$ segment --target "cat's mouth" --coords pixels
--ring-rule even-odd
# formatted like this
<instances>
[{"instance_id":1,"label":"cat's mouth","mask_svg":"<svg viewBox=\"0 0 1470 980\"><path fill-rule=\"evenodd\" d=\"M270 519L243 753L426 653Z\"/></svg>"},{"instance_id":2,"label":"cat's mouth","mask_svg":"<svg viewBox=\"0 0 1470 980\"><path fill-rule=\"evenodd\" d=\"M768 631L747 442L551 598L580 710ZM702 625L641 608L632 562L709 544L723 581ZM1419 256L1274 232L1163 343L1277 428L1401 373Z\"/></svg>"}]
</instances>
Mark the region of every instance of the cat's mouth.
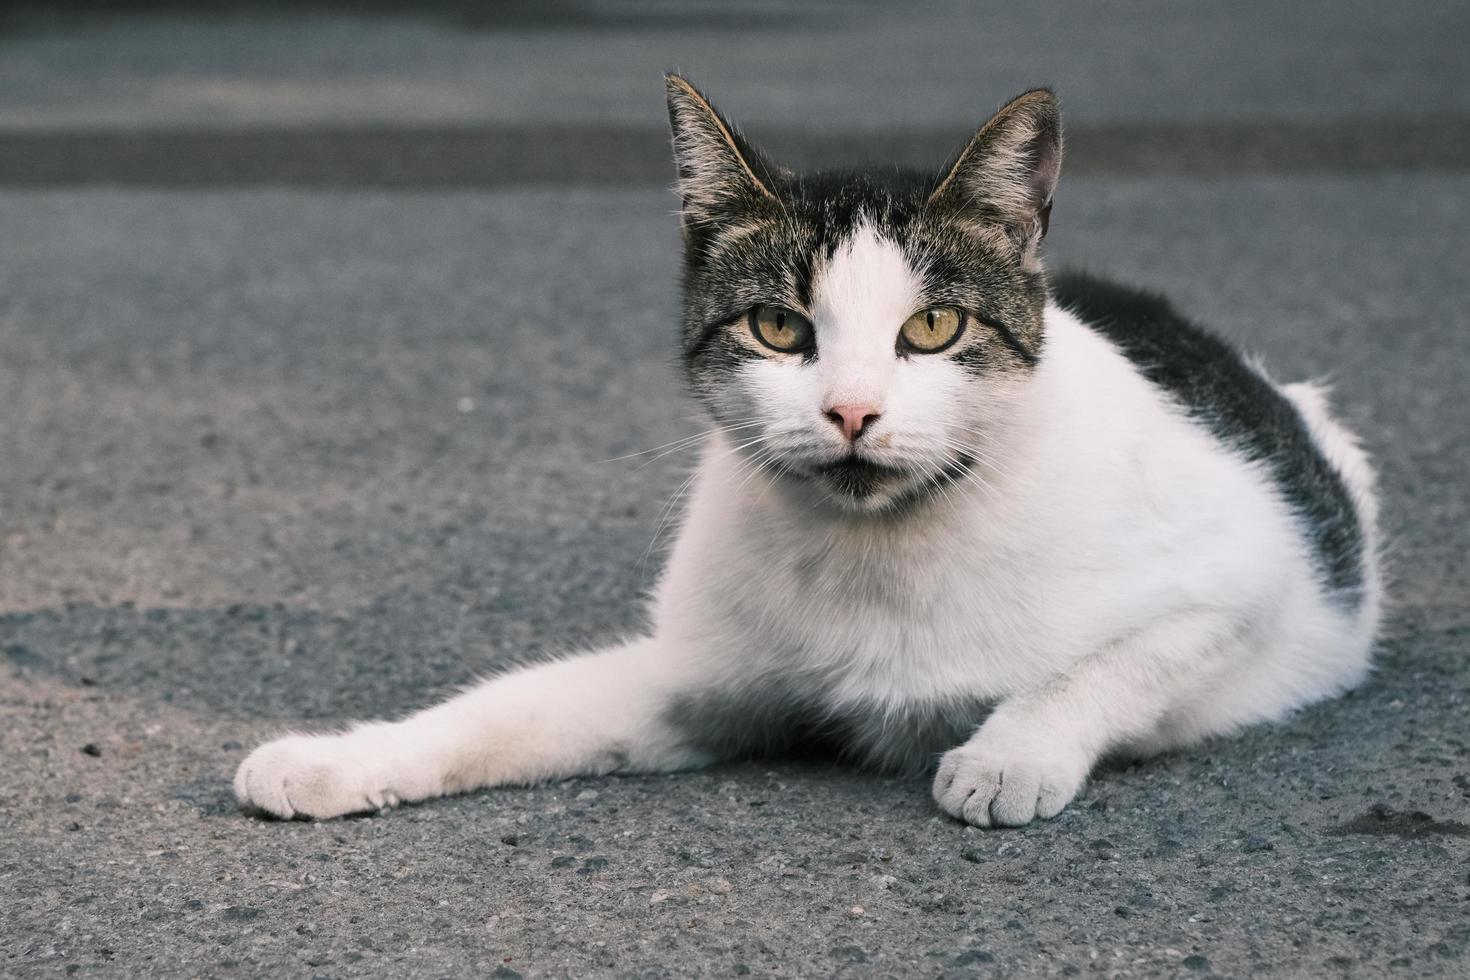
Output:
<instances>
[{"instance_id":1,"label":"cat's mouth","mask_svg":"<svg viewBox=\"0 0 1470 980\"><path fill-rule=\"evenodd\" d=\"M821 483L839 499L844 500L861 510L882 510L905 509L945 492L946 488L970 475L975 465L974 457L967 453L958 454L934 472L921 468L880 463L854 453L836 460L813 465L803 471L786 471Z\"/></svg>"},{"instance_id":2,"label":"cat's mouth","mask_svg":"<svg viewBox=\"0 0 1470 980\"><path fill-rule=\"evenodd\" d=\"M855 455L849 455L838 460L822 464L813 469L834 491L857 500L868 498L907 479L907 470L874 462Z\"/></svg>"}]
</instances>

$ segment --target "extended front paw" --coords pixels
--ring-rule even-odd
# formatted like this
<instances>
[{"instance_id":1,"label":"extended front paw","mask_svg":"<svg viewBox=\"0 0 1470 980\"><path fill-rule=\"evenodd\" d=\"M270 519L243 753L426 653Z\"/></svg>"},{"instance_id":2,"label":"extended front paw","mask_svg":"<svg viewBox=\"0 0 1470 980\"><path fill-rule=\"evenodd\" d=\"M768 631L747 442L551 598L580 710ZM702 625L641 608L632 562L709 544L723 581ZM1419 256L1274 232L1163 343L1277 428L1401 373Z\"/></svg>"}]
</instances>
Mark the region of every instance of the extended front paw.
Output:
<instances>
[{"instance_id":1,"label":"extended front paw","mask_svg":"<svg viewBox=\"0 0 1470 980\"><path fill-rule=\"evenodd\" d=\"M1048 819L1058 814L1076 794L1084 782L1092 761L1086 753L1066 739L1045 731L1018 730L1009 725L992 726L994 718L966 744L943 755L933 786L933 795L943 811L978 827L1021 826L1038 817Z\"/></svg>"},{"instance_id":2,"label":"extended front paw","mask_svg":"<svg viewBox=\"0 0 1470 980\"><path fill-rule=\"evenodd\" d=\"M303 736L293 735L270 742L254 750L241 764L233 781L237 798L243 806L254 807L281 818L327 818L375 810L397 803L395 796L385 785L370 761L348 735Z\"/></svg>"}]
</instances>

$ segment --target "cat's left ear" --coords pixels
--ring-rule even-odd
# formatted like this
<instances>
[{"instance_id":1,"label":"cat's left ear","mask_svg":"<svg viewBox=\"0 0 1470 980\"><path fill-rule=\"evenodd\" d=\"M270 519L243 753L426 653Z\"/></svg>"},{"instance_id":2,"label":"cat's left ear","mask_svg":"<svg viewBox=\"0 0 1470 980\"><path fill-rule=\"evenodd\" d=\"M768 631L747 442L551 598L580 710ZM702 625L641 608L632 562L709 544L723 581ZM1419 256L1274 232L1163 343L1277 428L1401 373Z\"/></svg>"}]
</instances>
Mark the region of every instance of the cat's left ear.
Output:
<instances>
[{"instance_id":1,"label":"cat's left ear","mask_svg":"<svg viewBox=\"0 0 1470 980\"><path fill-rule=\"evenodd\" d=\"M929 199L930 206L947 209L969 222L991 226L999 225L1024 248L1030 248L1045 235L1061 164L1062 136L1059 107L1055 94L1046 89L1035 89L1015 98L998 111L972 138Z\"/></svg>"},{"instance_id":2,"label":"cat's left ear","mask_svg":"<svg viewBox=\"0 0 1470 980\"><path fill-rule=\"evenodd\" d=\"M688 81L674 73L665 76L674 153L678 174L678 190L683 202L683 220L686 231L695 226L721 223L762 208L780 207L779 201L768 185L768 167L755 151L747 145L738 133Z\"/></svg>"}]
</instances>

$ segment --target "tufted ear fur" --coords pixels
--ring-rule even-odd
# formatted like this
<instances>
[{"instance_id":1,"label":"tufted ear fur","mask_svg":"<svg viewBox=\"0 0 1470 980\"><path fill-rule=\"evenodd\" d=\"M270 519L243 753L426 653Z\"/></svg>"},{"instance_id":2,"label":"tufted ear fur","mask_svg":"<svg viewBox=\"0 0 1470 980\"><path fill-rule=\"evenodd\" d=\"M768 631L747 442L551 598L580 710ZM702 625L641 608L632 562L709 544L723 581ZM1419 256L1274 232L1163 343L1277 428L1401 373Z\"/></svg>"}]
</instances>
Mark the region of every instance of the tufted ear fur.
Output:
<instances>
[{"instance_id":1,"label":"tufted ear fur","mask_svg":"<svg viewBox=\"0 0 1470 980\"><path fill-rule=\"evenodd\" d=\"M769 169L760 156L745 143L738 133L688 81L674 73L665 76L674 154L678 172L678 190L683 202L682 218L685 230L723 222L764 209L780 208L779 201L769 186Z\"/></svg>"},{"instance_id":2,"label":"tufted ear fur","mask_svg":"<svg viewBox=\"0 0 1470 980\"><path fill-rule=\"evenodd\" d=\"M1055 95L1047 89L1034 89L1015 98L998 111L972 138L929 199L929 205L955 214L963 223L1000 228L1024 250L1031 250L1046 233L1062 155L1062 138L1059 107Z\"/></svg>"}]
</instances>

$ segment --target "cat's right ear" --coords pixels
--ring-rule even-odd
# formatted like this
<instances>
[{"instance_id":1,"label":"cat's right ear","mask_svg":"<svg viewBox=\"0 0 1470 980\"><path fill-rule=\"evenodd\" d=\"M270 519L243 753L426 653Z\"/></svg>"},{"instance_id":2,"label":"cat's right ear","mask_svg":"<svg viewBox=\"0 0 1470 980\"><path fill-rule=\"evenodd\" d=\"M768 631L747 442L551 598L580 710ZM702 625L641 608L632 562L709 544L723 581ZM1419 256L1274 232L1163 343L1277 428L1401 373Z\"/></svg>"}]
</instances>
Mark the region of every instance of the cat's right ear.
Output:
<instances>
[{"instance_id":1,"label":"cat's right ear","mask_svg":"<svg viewBox=\"0 0 1470 980\"><path fill-rule=\"evenodd\" d=\"M666 74L665 79L674 153L678 175L678 191L683 202L682 219L685 230L732 220L752 212L780 206L779 200L768 186L768 169L758 155L744 142L736 131L688 81L676 74Z\"/></svg>"}]
</instances>

